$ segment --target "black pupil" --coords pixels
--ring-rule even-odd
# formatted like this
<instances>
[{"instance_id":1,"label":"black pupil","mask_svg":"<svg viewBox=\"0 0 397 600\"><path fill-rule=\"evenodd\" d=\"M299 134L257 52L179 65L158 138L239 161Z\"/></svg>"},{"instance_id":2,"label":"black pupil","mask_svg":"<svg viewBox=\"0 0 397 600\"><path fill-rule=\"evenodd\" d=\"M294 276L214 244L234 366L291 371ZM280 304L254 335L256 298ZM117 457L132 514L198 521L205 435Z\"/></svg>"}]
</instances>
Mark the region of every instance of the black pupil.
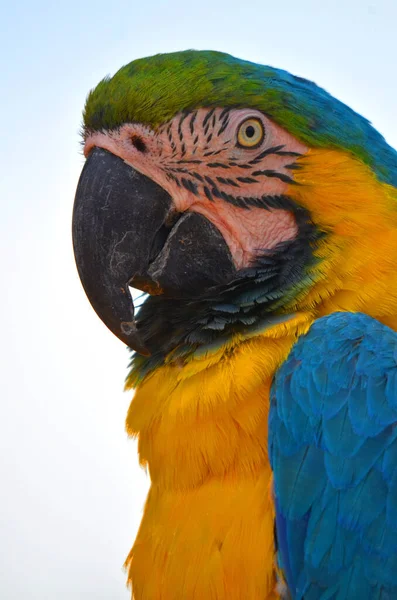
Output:
<instances>
[{"instance_id":1,"label":"black pupil","mask_svg":"<svg viewBox=\"0 0 397 600\"><path fill-rule=\"evenodd\" d=\"M246 135L248 138L252 138L255 134L255 128L251 125L250 125L246 127Z\"/></svg>"}]
</instances>

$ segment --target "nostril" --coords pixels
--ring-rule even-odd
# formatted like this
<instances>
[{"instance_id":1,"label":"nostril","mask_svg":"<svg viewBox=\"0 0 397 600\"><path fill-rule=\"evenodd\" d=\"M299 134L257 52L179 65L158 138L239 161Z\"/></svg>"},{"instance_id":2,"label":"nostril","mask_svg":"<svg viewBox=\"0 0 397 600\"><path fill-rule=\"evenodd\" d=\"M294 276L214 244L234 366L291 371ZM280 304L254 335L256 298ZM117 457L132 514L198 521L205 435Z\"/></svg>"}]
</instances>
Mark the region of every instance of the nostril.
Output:
<instances>
[{"instance_id":1,"label":"nostril","mask_svg":"<svg viewBox=\"0 0 397 600\"><path fill-rule=\"evenodd\" d=\"M139 136L135 134L130 137L131 144L140 152L143 153L147 152L147 147L143 139Z\"/></svg>"}]
</instances>

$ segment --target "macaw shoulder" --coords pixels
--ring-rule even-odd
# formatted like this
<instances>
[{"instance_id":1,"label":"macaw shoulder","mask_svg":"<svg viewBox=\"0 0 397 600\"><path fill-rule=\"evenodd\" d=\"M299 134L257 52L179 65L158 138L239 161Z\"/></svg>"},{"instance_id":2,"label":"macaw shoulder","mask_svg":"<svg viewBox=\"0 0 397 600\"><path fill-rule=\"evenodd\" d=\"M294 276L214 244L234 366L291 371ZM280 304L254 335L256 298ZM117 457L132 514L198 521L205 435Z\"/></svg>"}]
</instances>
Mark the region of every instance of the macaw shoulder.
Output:
<instances>
[{"instance_id":1,"label":"macaw shoulder","mask_svg":"<svg viewBox=\"0 0 397 600\"><path fill-rule=\"evenodd\" d=\"M361 313L338 312L321 318L315 321L306 335L300 337L286 360L277 373L274 384L275 389L293 375L293 385L303 384L305 388L311 385L312 403L321 402L328 396L332 406L331 413L335 413L340 407L332 396L336 392L342 389L352 391L360 381L364 383L377 377L382 377L390 384L383 389L379 380L377 399L390 391L390 386L394 380L397 357L397 333L375 319ZM379 407L371 404L372 412L378 414ZM298 390L291 390L294 394Z\"/></svg>"},{"instance_id":2,"label":"macaw shoulder","mask_svg":"<svg viewBox=\"0 0 397 600\"><path fill-rule=\"evenodd\" d=\"M359 313L336 313L315 321L308 333L300 338L276 374L272 387L269 427L269 454L274 476L277 532L280 564L295 598L359 598L365 599L397 597L397 333L374 319Z\"/></svg>"}]
</instances>

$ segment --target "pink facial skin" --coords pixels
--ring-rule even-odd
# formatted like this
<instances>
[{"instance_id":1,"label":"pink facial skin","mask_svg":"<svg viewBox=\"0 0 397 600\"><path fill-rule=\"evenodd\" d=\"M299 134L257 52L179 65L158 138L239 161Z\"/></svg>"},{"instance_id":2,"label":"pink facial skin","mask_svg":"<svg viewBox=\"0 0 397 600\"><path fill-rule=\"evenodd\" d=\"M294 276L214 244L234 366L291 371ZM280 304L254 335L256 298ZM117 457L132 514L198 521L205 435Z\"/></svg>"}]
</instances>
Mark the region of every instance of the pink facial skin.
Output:
<instances>
[{"instance_id":1,"label":"pink facial skin","mask_svg":"<svg viewBox=\"0 0 397 600\"><path fill-rule=\"evenodd\" d=\"M297 227L293 214L286 210L236 206L231 202L244 198L259 198L285 194L289 184L293 182L293 164L298 156L307 152L308 148L260 112L249 109L228 109L216 108L178 114L172 120L155 130L141 124L131 123L112 131L95 132L86 136L84 151L86 157L93 147L100 147L116 155L164 188L172 197L177 212L194 211L203 215L219 229L230 249L236 268L241 269L253 263L257 255L281 242L293 239L297 234ZM264 140L255 148L239 147L238 142L238 132L240 125L249 118L260 119L265 131Z\"/></svg>"}]
</instances>

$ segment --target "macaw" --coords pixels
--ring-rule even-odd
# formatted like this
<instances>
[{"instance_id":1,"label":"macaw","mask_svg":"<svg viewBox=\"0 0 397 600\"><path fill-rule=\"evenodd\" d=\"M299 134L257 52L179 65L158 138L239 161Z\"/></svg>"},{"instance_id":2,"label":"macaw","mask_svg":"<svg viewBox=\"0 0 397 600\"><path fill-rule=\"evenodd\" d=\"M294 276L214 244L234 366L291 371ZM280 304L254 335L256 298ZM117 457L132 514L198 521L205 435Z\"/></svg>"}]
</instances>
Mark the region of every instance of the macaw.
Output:
<instances>
[{"instance_id":1,"label":"macaw","mask_svg":"<svg viewBox=\"0 0 397 600\"><path fill-rule=\"evenodd\" d=\"M101 82L88 94L83 117L83 141L86 160L77 189L73 217L74 252L82 284L99 318L134 352L126 386L136 390L126 420L127 434L138 437L140 463L149 469L151 485L138 535L125 564L135 600L258 600L284 598L311 600L383 600L397 598L397 197L397 154L369 122L312 82L279 69L247 62L216 51L188 51L135 60ZM135 313L130 286L147 294Z\"/></svg>"}]
</instances>

